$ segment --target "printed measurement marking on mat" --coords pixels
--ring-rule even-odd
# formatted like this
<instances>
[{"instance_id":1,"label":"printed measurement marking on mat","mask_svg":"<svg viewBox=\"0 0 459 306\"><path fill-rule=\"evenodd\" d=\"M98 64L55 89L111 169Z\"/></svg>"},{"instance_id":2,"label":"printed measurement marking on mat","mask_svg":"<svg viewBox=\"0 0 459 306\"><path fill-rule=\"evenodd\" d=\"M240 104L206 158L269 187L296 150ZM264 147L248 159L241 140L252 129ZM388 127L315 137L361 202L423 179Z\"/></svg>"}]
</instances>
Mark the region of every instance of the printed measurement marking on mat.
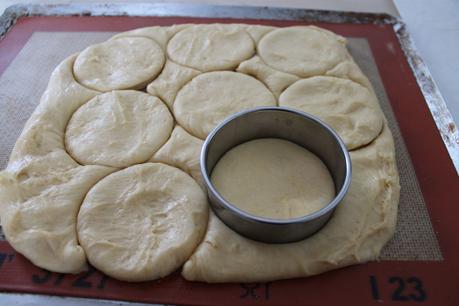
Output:
<instances>
[{"instance_id":1,"label":"printed measurement marking on mat","mask_svg":"<svg viewBox=\"0 0 459 306\"><path fill-rule=\"evenodd\" d=\"M241 289L241 293L239 297L242 299L268 300L270 299L270 291L271 283L269 282L267 283L251 283L253 284L241 283L240 285Z\"/></svg>"},{"instance_id":2,"label":"printed measurement marking on mat","mask_svg":"<svg viewBox=\"0 0 459 306\"><path fill-rule=\"evenodd\" d=\"M74 287L86 289L90 289L94 288L98 289L102 289L106 288L108 277L105 275L96 273L97 270L91 266L90 266L88 270L76 278L75 280L73 276L70 285ZM41 269L41 272L32 274L31 278L33 283L38 285L51 284L55 286L60 286L68 274L56 273ZM93 275L97 276L96 280Z\"/></svg>"},{"instance_id":3,"label":"printed measurement marking on mat","mask_svg":"<svg viewBox=\"0 0 459 306\"><path fill-rule=\"evenodd\" d=\"M381 277L377 277L374 275L369 275L369 281L372 298L377 301L381 301L385 299L389 299L393 301L404 302L412 301L415 302L422 302L427 301L427 292L421 279L415 276L404 277L398 276L392 276L385 278ZM388 294L382 294L380 288L381 287L387 288Z\"/></svg>"},{"instance_id":4,"label":"printed measurement marking on mat","mask_svg":"<svg viewBox=\"0 0 459 306\"><path fill-rule=\"evenodd\" d=\"M0 253L0 269L6 264L12 262L15 256L15 254L13 253Z\"/></svg>"}]
</instances>

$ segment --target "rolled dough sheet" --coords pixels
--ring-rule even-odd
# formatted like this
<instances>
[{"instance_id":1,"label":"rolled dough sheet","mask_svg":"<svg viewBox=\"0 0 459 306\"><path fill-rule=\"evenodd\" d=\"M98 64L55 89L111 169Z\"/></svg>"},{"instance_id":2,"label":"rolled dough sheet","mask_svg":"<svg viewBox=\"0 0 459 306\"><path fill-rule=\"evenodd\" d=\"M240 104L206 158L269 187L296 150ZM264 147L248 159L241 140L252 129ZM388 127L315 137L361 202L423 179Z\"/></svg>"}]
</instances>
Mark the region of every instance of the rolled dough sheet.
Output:
<instances>
[{"instance_id":1,"label":"rolled dough sheet","mask_svg":"<svg viewBox=\"0 0 459 306\"><path fill-rule=\"evenodd\" d=\"M261 281L312 275L343 266L375 259L394 231L399 189L392 137L387 129L382 112L378 118L379 107L370 84L345 49L345 39L328 31L314 27L277 28L252 25L230 24L226 25L183 25L167 27L150 27L121 33L107 41L90 47L64 60L55 70L37 108L28 121L12 152L8 166L0 175L0 218L7 239L13 247L38 266L52 271L75 273L85 270L87 257L103 270L120 279L133 280L162 277L187 260L182 273L186 279L214 282ZM376 125L360 125L361 120L350 120L348 131L357 131L354 136L364 134L363 140L350 147L354 170L351 187L344 203L324 229L306 241L285 245L266 245L248 240L227 229L215 216L194 218L184 212L183 218L189 217L196 223L187 228L190 232L182 244L189 247L176 249L169 257L178 259L174 264L164 265L164 269L149 270L146 260L143 271L129 271L115 260L100 263L88 245L82 247L76 234L78 211L89 190L113 172L130 171L146 160L168 164L185 176L197 195L196 184L185 172L200 182L199 153L203 140L214 126L233 112L257 106L275 106L279 104L279 97L286 96L291 87L311 79L325 76L338 79L342 83L350 82L368 90L361 100L363 109L372 108ZM101 124L106 130L113 128L123 149L113 151L113 160L125 158L123 163L101 163L97 165L81 165L74 160L66 147L66 131L72 117L90 107L92 99L101 99L104 95L117 95L112 90L140 90L147 86L147 93L138 91L133 95L144 97L150 95L157 105L166 104L174 120L157 114L157 110L166 113L166 106L155 108L153 117L166 120L161 133L150 131L159 138L153 141L143 132L160 128L144 120L145 113L135 111L125 118L133 129L122 129L116 124ZM101 108L108 111L103 115L95 108L87 117L96 116L91 122L96 122L105 116L126 114L101 101ZM145 148L126 158L124 148L138 145ZM351 103L345 114L351 117L363 116ZM113 140L109 130L106 135L99 130L100 145ZM198 233L208 225L205 237L195 251L193 247L200 241ZM89 142L79 141L77 150L88 150ZM142 186L141 176L130 181L135 186ZM313 89L296 95L308 98ZM166 179L159 189L169 187ZM134 222L128 226L139 227L143 224ZM112 166L127 167L122 171ZM320 107L311 106L312 113ZM79 161L83 163L100 163L93 161ZM141 251L130 254L139 257ZM339 92L335 98L341 102Z\"/></svg>"}]
</instances>

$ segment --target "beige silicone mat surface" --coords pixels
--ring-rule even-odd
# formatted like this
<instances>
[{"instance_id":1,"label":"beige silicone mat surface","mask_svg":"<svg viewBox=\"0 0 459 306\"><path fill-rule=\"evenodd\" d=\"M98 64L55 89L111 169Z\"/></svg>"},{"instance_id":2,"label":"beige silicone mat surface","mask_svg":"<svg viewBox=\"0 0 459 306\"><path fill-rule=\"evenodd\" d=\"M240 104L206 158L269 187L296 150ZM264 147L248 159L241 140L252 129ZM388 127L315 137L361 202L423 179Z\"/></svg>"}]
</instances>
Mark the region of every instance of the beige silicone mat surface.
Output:
<instances>
[{"instance_id":1,"label":"beige silicone mat surface","mask_svg":"<svg viewBox=\"0 0 459 306\"><path fill-rule=\"evenodd\" d=\"M38 104L41 96L45 89L52 71L61 61L71 54L79 51L92 44L105 40L114 34L106 32L35 32L17 56L0 77L0 169L5 169L9 156L16 140L20 134L26 121ZM394 238L385 246L379 260L443 260L442 254L430 221L427 209L409 156L393 113L368 44L365 39L357 38L349 38L349 50L358 64L371 81L387 118L395 140L397 160L400 175L401 191L396 232ZM0 229L0 239L4 239L2 234Z\"/></svg>"}]
</instances>

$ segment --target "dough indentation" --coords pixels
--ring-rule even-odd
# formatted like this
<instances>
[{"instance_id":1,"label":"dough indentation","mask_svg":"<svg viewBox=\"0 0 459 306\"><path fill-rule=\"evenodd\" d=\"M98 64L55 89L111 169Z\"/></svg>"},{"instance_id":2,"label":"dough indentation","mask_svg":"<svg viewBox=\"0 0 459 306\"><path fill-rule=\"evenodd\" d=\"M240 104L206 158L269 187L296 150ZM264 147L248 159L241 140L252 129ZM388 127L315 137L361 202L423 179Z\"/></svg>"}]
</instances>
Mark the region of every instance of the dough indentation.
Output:
<instances>
[{"instance_id":1,"label":"dough indentation","mask_svg":"<svg viewBox=\"0 0 459 306\"><path fill-rule=\"evenodd\" d=\"M192 178L179 169L159 163L146 163L124 169L108 176L96 184L88 193L79 211L77 229L80 242L91 264L108 275L125 281L146 281L168 276L185 262L203 237L207 224L208 211L206 195Z\"/></svg>"},{"instance_id":2,"label":"dough indentation","mask_svg":"<svg viewBox=\"0 0 459 306\"><path fill-rule=\"evenodd\" d=\"M302 77L306 77L323 74L341 62L347 59L347 52L344 38L326 30L311 26L306 27L292 27L276 29L263 36L258 45L258 51L260 56L266 64L276 69Z\"/></svg>"},{"instance_id":3,"label":"dough indentation","mask_svg":"<svg viewBox=\"0 0 459 306\"><path fill-rule=\"evenodd\" d=\"M203 139L210 133L212 129L227 117L237 112L259 106L276 106L276 101L273 95L261 82L254 78L241 73L225 71L215 72L204 73L194 78L188 83L178 92L173 106L173 110L175 117L179 124L196 137Z\"/></svg>"},{"instance_id":4,"label":"dough indentation","mask_svg":"<svg viewBox=\"0 0 459 306\"><path fill-rule=\"evenodd\" d=\"M97 96L82 106L74 113L67 126L65 137L66 148L73 158L82 164L95 164L116 167L124 167L143 162L149 159L167 140L172 131L174 120L165 104L157 98L142 92L127 90L125 91L113 91Z\"/></svg>"},{"instance_id":5,"label":"dough indentation","mask_svg":"<svg viewBox=\"0 0 459 306\"><path fill-rule=\"evenodd\" d=\"M263 138L249 141L235 147L223 155L212 171L211 180L218 192L228 201L240 209L253 215L263 217L277 219L289 219L302 217L317 211L326 206L335 196L334 182L326 166L317 156L298 145L286 140L271 138Z\"/></svg>"},{"instance_id":6,"label":"dough indentation","mask_svg":"<svg viewBox=\"0 0 459 306\"><path fill-rule=\"evenodd\" d=\"M74 73L77 80L82 84L88 87L102 92L117 89L139 89L143 88L158 75L162 68L165 61L165 56L163 51L159 45L153 40L145 37L121 37L88 47L79 54L74 65Z\"/></svg>"},{"instance_id":7,"label":"dough indentation","mask_svg":"<svg viewBox=\"0 0 459 306\"><path fill-rule=\"evenodd\" d=\"M318 76L298 81L293 84L282 93L279 99L280 106L286 106L300 110L318 117L323 120L333 128L343 140L348 149L352 150L368 144L379 135L383 125L383 116L381 111L377 105L377 100L372 91L353 81L339 78L324 76Z\"/></svg>"},{"instance_id":8,"label":"dough indentation","mask_svg":"<svg viewBox=\"0 0 459 306\"><path fill-rule=\"evenodd\" d=\"M217 24L210 24L208 25L196 25L190 26L179 32L169 41L167 48L168 57L172 60L180 64L197 69L204 72L209 71L233 69L241 62L250 57L255 53L255 46L252 39L248 33L241 28L237 27L227 27Z\"/></svg>"}]
</instances>

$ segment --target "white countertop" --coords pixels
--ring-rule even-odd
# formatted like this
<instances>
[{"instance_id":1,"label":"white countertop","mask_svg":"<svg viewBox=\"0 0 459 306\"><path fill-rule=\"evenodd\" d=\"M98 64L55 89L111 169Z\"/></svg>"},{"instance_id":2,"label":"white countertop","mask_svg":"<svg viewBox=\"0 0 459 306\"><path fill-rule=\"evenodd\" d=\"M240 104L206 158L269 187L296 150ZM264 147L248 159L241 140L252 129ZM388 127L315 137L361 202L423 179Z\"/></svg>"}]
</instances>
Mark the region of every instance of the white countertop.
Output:
<instances>
[{"instance_id":1,"label":"white countertop","mask_svg":"<svg viewBox=\"0 0 459 306\"><path fill-rule=\"evenodd\" d=\"M395 0L398 9L402 18L406 23L409 31L422 57L426 63L444 98L456 124L459 124L459 83L456 78L459 73L459 1L455 0L419 0L415 1L405 0Z\"/></svg>"}]
</instances>

